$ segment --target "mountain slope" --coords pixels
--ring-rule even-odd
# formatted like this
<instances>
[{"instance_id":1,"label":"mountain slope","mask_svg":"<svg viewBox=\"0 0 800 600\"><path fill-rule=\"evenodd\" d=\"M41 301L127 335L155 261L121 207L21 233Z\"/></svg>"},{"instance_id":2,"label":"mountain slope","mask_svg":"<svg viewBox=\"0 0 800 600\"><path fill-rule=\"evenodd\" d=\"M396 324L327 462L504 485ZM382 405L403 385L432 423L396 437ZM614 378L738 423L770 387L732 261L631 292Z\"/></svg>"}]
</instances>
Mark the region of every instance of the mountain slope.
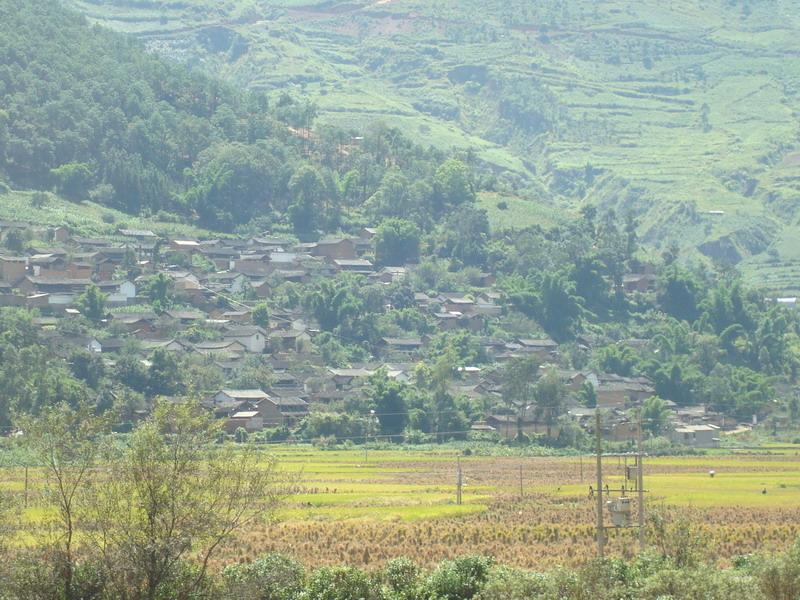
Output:
<instances>
[{"instance_id":1,"label":"mountain slope","mask_svg":"<svg viewBox=\"0 0 800 600\"><path fill-rule=\"evenodd\" d=\"M219 72L238 84L265 90L295 89L316 98L321 122L360 127L375 118L397 126L423 143L467 148L496 168L502 184L573 207L588 201L638 213L644 238L659 248L674 241L722 261L736 263L760 280L768 264L775 277L766 283L777 290L792 286L792 262L800 259L800 245L796 245L800 167L796 116L800 70L795 34L800 24L793 2L777 0L574 1L466 0L430 3L420 0L296 2L285 0L159 2L67 0L95 20L142 37L154 49L199 67Z\"/></svg>"},{"instance_id":2,"label":"mountain slope","mask_svg":"<svg viewBox=\"0 0 800 600\"><path fill-rule=\"evenodd\" d=\"M135 40L100 27L90 27L83 17L53 0L18 5L14 0L0 0L0 182L5 188L53 191L69 200L118 209L132 215L199 226L217 231L287 229L305 237L375 224L399 211L406 218L414 217L425 230L432 229L455 205L475 199L473 172L461 161L448 161L445 153L415 145L397 129L374 127L357 139L336 127L310 133L314 113L307 102L285 93L272 102L263 92L246 92L148 52Z\"/></svg>"}]
</instances>

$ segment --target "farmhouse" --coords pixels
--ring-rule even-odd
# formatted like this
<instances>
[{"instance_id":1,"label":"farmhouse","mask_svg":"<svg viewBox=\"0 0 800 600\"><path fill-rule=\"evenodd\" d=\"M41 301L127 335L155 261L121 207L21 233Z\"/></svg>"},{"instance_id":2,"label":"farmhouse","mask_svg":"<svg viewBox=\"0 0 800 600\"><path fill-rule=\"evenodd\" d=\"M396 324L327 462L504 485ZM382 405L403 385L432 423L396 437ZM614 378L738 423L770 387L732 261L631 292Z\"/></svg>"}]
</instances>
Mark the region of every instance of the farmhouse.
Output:
<instances>
[{"instance_id":1,"label":"farmhouse","mask_svg":"<svg viewBox=\"0 0 800 600\"><path fill-rule=\"evenodd\" d=\"M672 441L677 444L682 444L700 448L714 448L719 446L719 427L709 424L705 425L682 425L675 428L671 435Z\"/></svg>"}]
</instances>

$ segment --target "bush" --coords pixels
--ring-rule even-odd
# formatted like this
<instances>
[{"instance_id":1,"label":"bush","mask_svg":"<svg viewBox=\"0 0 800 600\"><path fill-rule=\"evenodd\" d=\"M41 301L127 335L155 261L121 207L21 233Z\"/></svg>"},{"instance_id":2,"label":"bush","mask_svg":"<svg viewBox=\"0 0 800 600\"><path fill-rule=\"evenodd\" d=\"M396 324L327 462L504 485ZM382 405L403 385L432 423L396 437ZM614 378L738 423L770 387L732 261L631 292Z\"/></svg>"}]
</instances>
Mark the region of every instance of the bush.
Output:
<instances>
[{"instance_id":1,"label":"bush","mask_svg":"<svg viewBox=\"0 0 800 600\"><path fill-rule=\"evenodd\" d=\"M379 590L370 577L360 570L352 567L326 567L315 571L311 577L304 592L298 598L302 600L379 600L380 596Z\"/></svg>"},{"instance_id":2,"label":"bush","mask_svg":"<svg viewBox=\"0 0 800 600\"><path fill-rule=\"evenodd\" d=\"M493 562L491 558L480 556L458 558L451 561L445 561L430 575L425 585L425 591L422 596L438 600L468 600L473 598L480 592L488 578L489 571Z\"/></svg>"},{"instance_id":3,"label":"bush","mask_svg":"<svg viewBox=\"0 0 800 600\"><path fill-rule=\"evenodd\" d=\"M800 540L798 540L789 552L775 557L763 558L758 562L756 569L759 587L765 596L771 600L797 600L800 596Z\"/></svg>"},{"instance_id":4,"label":"bush","mask_svg":"<svg viewBox=\"0 0 800 600\"><path fill-rule=\"evenodd\" d=\"M542 574L530 573L506 567L500 567L492 570L484 587L476 597L476 600L526 600L543 597L547 591L548 585L548 577Z\"/></svg>"},{"instance_id":5,"label":"bush","mask_svg":"<svg viewBox=\"0 0 800 600\"><path fill-rule=\"evenodd\" d=\"M226 598L238 600L242 599L253 600L293 600L299 596L303 589L305 574L303 566L295 560L279 554L268 554L260 557L251 563L227 567L222 574L224 592Z\"/></svg>"},{"instance_id":6,"label":"bush","mask_svg":"<svg viewBox=\"0 0 800 600\"><path fill-rule=\"evenodd\" d=\"M387 589L387 596L393 600L415 600L418 596L418 587L420 571L416 564L408 558L398 558L388 562L383 572L383 576Z\"/></svg>"}]
</instances>

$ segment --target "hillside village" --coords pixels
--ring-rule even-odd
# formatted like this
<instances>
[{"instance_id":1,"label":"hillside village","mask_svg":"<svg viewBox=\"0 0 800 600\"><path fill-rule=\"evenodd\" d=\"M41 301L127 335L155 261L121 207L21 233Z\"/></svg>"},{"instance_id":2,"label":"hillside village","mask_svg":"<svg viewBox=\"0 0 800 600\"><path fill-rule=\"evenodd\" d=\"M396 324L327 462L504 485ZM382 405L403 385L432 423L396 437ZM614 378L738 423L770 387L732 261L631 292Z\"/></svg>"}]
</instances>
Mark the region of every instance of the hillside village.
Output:
<instances>
[{"instance_id":1,"label":"hillside village","mask_svg":"<svg viewBox=\"0 0 800 600\"><path fill-rule=\"evenodd\" d=\"M219 419L227 433L240 436L268 431L284 439L294 437L310 415L343 412L365 400L377 373L402 384L421 385L419 365L431 359L431 346L437 335L467 333L481 359L450 370L448 385L451 394L471 404L468 430L440 432L443 437L488 437L511 440L520 435L557 439L564 423L593 432L595 407L604 410L604 437L617 442L633 441L638 431L633 412L656 393L647 377L628 377L569 367L558 343L542 335L497 338L489 335L491 325L507 313L506 299L490 273L480 273L469 289L434 295L413 287L415 265L377 267L374 263L376 229L365 228L355 237L326 237L312 244L267 234L248 238L166 239L151 231L121 228L108 238L83 238L62 227L39 229L25 222L0 222L0 239L6 250L0 257L0 306L34 309L40 338L62 359L69 362L77 350L88 352L112 370L122 354L135 356L143 369L152 367L154 353L191 362L210 375L205 382L160 390L166 396L185 394L188 386ZM289 284L303 285L355 276L359 285L405 290L409 302L427 321L424 335L396 328L396 335L380 337L361 362L328 361L315 342L322 333L313 313L300 302L288 307L275 292ZM556 373L564 394L558 413L547 418L532 401L513 404L503 395L507 365L524 358L535 359L540 373ZM717 446L722 432L740 427L736 420L701 406L681 406L667 400L667 432L675 443L704 447ZM350 415L361 418L361 426L348 429L354 441L381 438L380 416L373 413ZM627 295L654 293L656 278L651 272L625 275L623 287ZM103 311L92 323L79 309L91 287L100 293ZM124 418L131 423L147 415L155 392L130 407ZM339 441L346 437L336 425L317 431ZM572 345L589 354L593 339L583 335ZM242 373L255 371L259 385L242 386ZM648 340L619 340L634 350L648 344ZM259 303L269 307L267 320L253 315ZM153 280L163 282L160 300L153 297ZM19 249L20 239L47 239L46 243L29 242ZM592 387L594 402L586 401L586 386ZM399 308L387 302L386 313Z\"/></svg>"}]
</instances>

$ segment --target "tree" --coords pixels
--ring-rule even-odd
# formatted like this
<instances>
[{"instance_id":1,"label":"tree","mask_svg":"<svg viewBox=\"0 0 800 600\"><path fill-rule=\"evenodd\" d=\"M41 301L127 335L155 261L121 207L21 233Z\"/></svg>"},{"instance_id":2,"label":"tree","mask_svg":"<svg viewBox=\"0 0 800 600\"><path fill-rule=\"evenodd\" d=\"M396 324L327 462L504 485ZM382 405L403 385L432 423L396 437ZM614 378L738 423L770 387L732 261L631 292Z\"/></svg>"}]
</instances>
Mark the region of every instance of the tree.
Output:
<instances>
[{"instance_id":1,"label":"tree","mask_svg":"<svg viewBox=\"0 0 800 600\"><path fill-rule=\"evenodd\" d=\"M669 418L669 409L666 402L657 396L653 396L646 399L643 404L641 417L643 422L643 428L649 431L654 435L658 435L664 432Z\"/></svg>"},{"instance_id":2,"label":"tree","mask_svg":"<svg viewBox=\"0 0 800 600\"><path fill-rule=\"evenodd\" d=\"M464 163L456 159L449 159L439 166L435 175L434 186L436 210L440 214L450 207L472 202L475 198L475 192L471 180L470 171Z\"/></svg>"},{"instance_id":3,"label":"tree","mask_svg":"<svg viewBox=\"0 0 800 600\"><path fill-rule=\"evenodd\" d=\"M503 375L501 392L502 398L509 412L517 414L518 420L518 434L520 431L521 418L528 406L535 402L535 387L536 381L539 377L539 361L534 357L523 357L510 362L504 370Z\"/></svg>"},{"instance_id":4,"label":"tree","mask_svg":"<svg viewBox=\"0 0 800 600\"><path fill-rule=\"evenodd\" d=\"M126 448L108 457L110 473L107 481L97 491L87 528L89 539L102 557L112 593L115 597L154 600L160 597L188 598L205 584L210 560L236 531L257 519L269 514L279 494L273 461L262 456L251 447L216 446L217 429L209 416L194 403L158 403L150 417L135 429ZM182 560L191 554L198 557L197 566L188 573L181 573Z\"/></svg>"},{"instance_id":5,"label":"tree","mask_svg":"<svg viewBox=\"0 0 800 600\"><path fill-rule=\"evenodd\" d=\"M407 405L405 397L406 390L404 385L396 381L389 379L385 370L381 369L370 378L369 396L375 408L380 426L381 434L390 436L393 440L399 440L408 423Z\"/></svg>"},{"instance_id":6,"label":"tree","mask_svg":"<svg viewBox=\"0 0 800 600\"><path fill-rule=\"evenodd\" d=\"M296 233L311 233L324 223L322 211L325 191L325 183L320 172L316 167L307 164L300 167L292 176L288 185L288 189L291 199L291 203L289 207L289 218Z\"/></svg>"},{"instance_id":7,"label":"tree","mask_svg":"<svg viewBox=\"0 0 800 600\"><path fill-rule=\"evenodd\" d=\"M172 306L172 293L173 281L166 273L159 273L149 278L145 286L145 295L150 301L153 307L156 312L164 311L168 309Z\"/></svg>"},{"instance_id":8,"label":"tree","mask_svg":"<svg viewBox=\"0 0 800 600\"><path fill-rule=\"evenodd\" d=\"M148 393L153 396L160 395L172 395L178 392L182 386L182 372L174 354L162 348L158 348L153 351L148 370Z\"/></svg>"},{"instance_id":9,"label":"tree","mask_svg":"<svg viewBox=\"0 0 800 600\"><path fill-rule=\"evenodd\" d=\"M547 428L547 437L551 438L551 429L561 413L566 392L565 387L561 380L557 370L551 366L542 376L536 384L535 392L536 412L543 418Z\"/></svg>"},{"instance_id":10,"label":"tree","mask_svg":"<svg viewBox=\"0 0 800 600\"><path fill-rule=\"evenodd\" d=\"M322 330L331 331L353 319L361 312L362 302L352 291L349 280L334 280L327 279L320 282L319 286L306 299L306 303L312 311Z\"/></svg>"},{"instance_id":11,"label":"tree","mask_svg":"<svg viewBox=\"0 0 800 600\"><path fill-rule=\"evenodd\" d=\"M562 341L573 337L584 313L580 300L574 293L573 285L560 274L549 273L544 276L541 287L539 320L543 328L557 341Z\"/></svg>"},{"instance_id":12,"label":"tree","mask_svg":"<svg viewBox=\"0 0 800 600\"><path fill-rule=\"evenodd\" d=\"M791 422L794 423L800 418L800 396L799 398L796 391L789 400L788 403L788 409Z\"/></svg>"},{"instance_id":13,"label":"tree","mask_svg":"<svg viewBox=\"0 0 800 600\"><path fill-rule=\"evenodd\" d=\"M101 292L98 286L92 284L87 287L86 291L77 297L76 304L83 315L88 319L94 322L98 322L104 318L106 313L105 309L107 296Z\"/></svg>"},{"instance_id":14,"label":"tree","mask_svg":"<svg viewBox=\"0 0 800 600\"><path fill-rule=\"evenodd\" d=\"M275 157L265 149L257 146L237 142L217 144L203 151L192 169L192 188L186 193L187 204L195 207L204 225L231 231L235 225L248 222L255 216L265 213L270 207L276 191L275 174L279 172L279 164Z\"/></svg>"},{"instance_id":15,"label":"tree","mask_svg":"<svg viewBox=\"0 0 800 600\"><path fill-rule=\"evenodd\" d=\"M24 436L24 441L39 464L44 466L45 496L55 509L54 518L58 532L54 542L56 572L62 587L63 597L67 600L77 599L73 583L76 566L75 546L81 502L87 499L81 495L91 483L94 466L100 451L100 445L96 437L105 427L105 422L93 417L87 405L83 404L75 409L64 403L48 409L35 418L25 416L19 420Z\"/></svg>"},{"instance_id":16,"label":"tree","mask_svg":"<svg viewBox=\"0 0 800 600\"><path fill-rule=\"evenodd\" d=\"M581 387L579 394L580 399L584 406L591 408L595 408L597 404L597 395L593 384L589 381L584 381Z\"/></svg>"},{"instance_id":17,"label":"tree","mask_svg":"<svg viewBox=\"0 0 800 600\"><path fill-rule=\"evenodd\" d=\"M419 254L421 233L418 227L413 223L404 219L394 218L385 221L379 226L376 236L376 260L381 265L401 266L410 263L418 262Z\"/></svg>"},{"instance_id":18,"label":"tree","mask_svg":"<svg viewBox=\"0 0 800 600\"><path fill-rule=\"evenodd\" d=\"M662 277L658 298L659 303L664 311L678 319L689 321L694 321L699 315L698 307L700 294L698 281L689 273L675 266L670 266Z\"/></svg>"},{"instance_id":19,"label":"tree","mask_svg":"<svg viewBox=\"0 0 800 600\"><path fill-rule=\"evenodd\" d=\"M23 231L17 228L13 228L6 234L4 242L7 249L12 252L18 254L23 252L25 248L25 237Z\"/></svg>"},{"instance_id":20,"label":"tree","mask_svg":"<svg viewBox=\"0 0 800 600\"><path fill-rule=\"evenodd\" d=\"M443 227L439 244L439 252L441 256L448 257L463 265L481 267L485 264L487 258L486 247L490 232L490 227L486 210L466 206L451 214Z\"/></svg>"},{"instance_id":21,"label":"tree","mask_svg":"<svg viewBox=\"0 0 800 600\"><path fill-rule=\"evenodd\" d=\"M105 364L100 356L96 353L90 352L84 349L78 349L71 354L70 359L70 367L73 375L82 380L93 389L98 388L105 375Z\"/></svg>"},{"instance_id":22,"label":"tree","mask_svg":"<svg viewBox=\"0 0 800 600\"><path fill-rule=\"evenodd\" d=\"M73 200L81 200L86 198L95 176L93 171L90 165L86 163L73 162L64 164L50 171L56 181L56 190L66 198Z\"/></svg>"},{"instance_id":23,"label":"tree","mask_svg":"<svg viewBox=\"0 0 800 600\"><path fill-rule=\"evenodd\" d=\"M252 310L252 319L253 323L265 329L269 328L270 313L268 305L261 301L260 303L256 304Z\"/></svg>"}]
</instances>

